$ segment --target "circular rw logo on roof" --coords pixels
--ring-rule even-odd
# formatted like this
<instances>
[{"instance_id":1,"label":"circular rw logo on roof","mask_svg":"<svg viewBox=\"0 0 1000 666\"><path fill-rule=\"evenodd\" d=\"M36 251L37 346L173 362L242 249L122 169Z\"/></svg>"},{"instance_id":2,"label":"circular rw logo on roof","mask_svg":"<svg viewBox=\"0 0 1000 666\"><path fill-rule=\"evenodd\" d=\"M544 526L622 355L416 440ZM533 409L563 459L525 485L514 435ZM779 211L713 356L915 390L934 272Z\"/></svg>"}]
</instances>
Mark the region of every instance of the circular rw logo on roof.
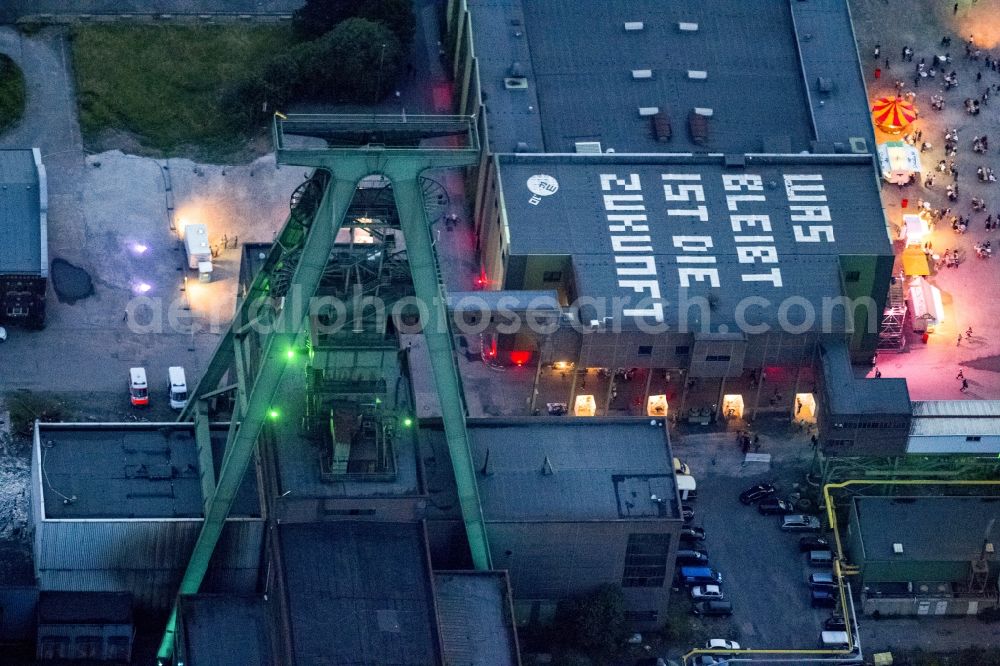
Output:
<instances>
[{"instance_id":1,"label":"circular rw logo on roof","mask_svg":"<svg viewBox=\"0 0 1000 666\"><path fill-rule=\"evenodd\" d=\"M529 190L533 195L529 201L532 205L536 205L541 201L541 197L549 196L557 192L559 186L557 181L553 176L542 174L537 174L530 177L527 181L527 186Z\"/></svg>"}]
</instances>

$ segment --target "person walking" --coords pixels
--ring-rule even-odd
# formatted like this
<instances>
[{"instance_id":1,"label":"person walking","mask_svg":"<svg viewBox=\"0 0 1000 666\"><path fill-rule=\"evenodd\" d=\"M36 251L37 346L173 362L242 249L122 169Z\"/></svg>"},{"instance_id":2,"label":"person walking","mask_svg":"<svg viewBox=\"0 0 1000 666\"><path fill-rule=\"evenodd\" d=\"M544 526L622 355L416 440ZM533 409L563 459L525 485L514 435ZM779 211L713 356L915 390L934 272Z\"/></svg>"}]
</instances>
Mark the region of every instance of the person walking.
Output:
<instances>
[{"instance_id":1,"label":"person walking","mask_svg":"<svg viewBox=\"0 0 1000 666\"><path fill-rule=\"evenodd\" d=\"M966 340L971 340L971 339L973 335L973 330L971 326L967 329L965 336L966 335Z\"/></svg>"},{"instance_id":2,"label":"person walking","mask_svg":"<svg viewBox=\"0 0 1000 666\"><path fill-rule=\"evenodd\" d=\"M956 377L957 380L963 380L964 378L964 369L960 368Z\"/></svg>"},{"instance_id":3,"label":"person walking","mask_svg":"<svg viewBox=\"0 0 1000 666\"><path fill-rule=\"evenodd\" d=\"M960 346L960 345L962 341L963 337L960 333L957 338L957 342L956 346Z\"/></svg>"},{"instance_id":4,"label":"person walking","mask_svg":"<svg viewBox=\"0 0 1000 666\"><path fill-rule=\"evenodd\" d=\"M880 56L880 44L878 44L874 47L873 54L874 58L877 60Z\"/></svg>"},{"instance_id":5,"label":"person walking","mask_svg":"<svg viewBox=\"0 0 1000 666\"><path fill-rule=\"evenodd\" d=\"M969 385L967 380L963 378L962 383L960 390L962 393L966 393L968 389Z\"/></svg>"}]
</instances>

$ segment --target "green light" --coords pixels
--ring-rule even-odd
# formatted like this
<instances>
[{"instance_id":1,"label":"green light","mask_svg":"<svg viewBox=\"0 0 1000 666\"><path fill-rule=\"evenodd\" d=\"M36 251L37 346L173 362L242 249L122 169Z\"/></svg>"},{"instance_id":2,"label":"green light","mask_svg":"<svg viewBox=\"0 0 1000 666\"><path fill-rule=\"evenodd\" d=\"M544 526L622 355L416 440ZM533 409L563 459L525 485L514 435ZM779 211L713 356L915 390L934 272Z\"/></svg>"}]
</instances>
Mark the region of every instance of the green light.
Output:
<instances>
[{"instance_id":1,"label":"green light","mask_svg":"<svg viewBox=\"0 0 1000 666\"><path fill-rule=\"evenodd\" d=\"M294 359L295 355L295 350L291 348L289 348L286 353L288 359Z\"/></svg>"},{"instance_id":2,"label":"green light","mask_svg":"<svg viewBox=\"0 0 1000 666\"><path fill-rule=\"evenodd\" d=\"M278 410L276 409L272 409L270 410L269 411L269 416L272 420L276 420L279 416L280 415Z\"/></svg>"},{"instance_id":3,"label":"green light","mask_svg":"<svg viewBox=\"0 0 1000 666\"><path fill-rule=\"evenodd\" d=\"M411 427L413 423L413 422L412 418L408 417L407 417L403 419L403 423L404 427Z\"/></svg>"}]
</instances>

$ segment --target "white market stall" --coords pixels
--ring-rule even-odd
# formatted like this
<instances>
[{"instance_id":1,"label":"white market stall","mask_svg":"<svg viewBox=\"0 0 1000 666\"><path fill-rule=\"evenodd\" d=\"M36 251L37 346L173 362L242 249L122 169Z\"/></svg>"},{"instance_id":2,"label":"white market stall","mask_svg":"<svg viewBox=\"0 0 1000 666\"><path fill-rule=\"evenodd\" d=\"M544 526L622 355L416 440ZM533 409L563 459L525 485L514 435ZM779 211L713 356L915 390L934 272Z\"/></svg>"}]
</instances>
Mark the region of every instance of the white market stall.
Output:
<instances>
[{"instance_id":1,"label":"white market stall","mask_svg":"<svg viewBox=\"0 0 1000 666\"><path fill-rule=\"evenodd\" d=\"M909 296L913 317L913 331L918 332L932 332L934 326L944 321L944 307L941 292L937 287L918 276L911 279L909 286Z\"/></svg>"},{"instance_id":2,"label":"white market stall","mask_svg":"<svg viewBox=\"0 0 1000 666\"><path fill-rule=\"evenodd\" d=\"M877 151L882 177L888 182L902 185L908 183L915 174L919 180L922 169L919 149L902 141L893 141L878 145Z\"/></svg>"}]
</instances>

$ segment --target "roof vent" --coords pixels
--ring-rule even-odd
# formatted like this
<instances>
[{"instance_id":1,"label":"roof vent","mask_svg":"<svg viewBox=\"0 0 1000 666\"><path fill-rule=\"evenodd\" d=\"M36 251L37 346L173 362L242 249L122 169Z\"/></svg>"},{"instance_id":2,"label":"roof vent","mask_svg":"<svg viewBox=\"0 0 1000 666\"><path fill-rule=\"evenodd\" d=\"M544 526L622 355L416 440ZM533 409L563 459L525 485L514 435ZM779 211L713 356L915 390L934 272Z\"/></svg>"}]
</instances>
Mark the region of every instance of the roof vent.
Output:
<instances>
[{"instance_id":1,"label":"roof vent","mask_svg":"<svg viewBox=\"0 0 1000 666\"><path fill-rule=\"evenodd\" d=\"M697 32L699 28L698 23L694 22L679 22L678 25L679 30L683 32Z\"/></svg>"},{"instance_id":2,"label":"roof vent","mask_svg":"<svg viewBox=\"0 0 1000 666\"><path fill-rule=\"evenodd\" d=\"M865 137L850 137L849 141L851 145L851 151L854 153L867 154L869 151L867 147L867 143Z\"/></svg>"},{"instance_id":3,"label":"roof vent","mask_svg":"<svg viewBox=\"0 0 1000 666\"><path fill-rule=\"evenodd\" d=\"M515 153L525 153L529 152L529 147L527 142L522 141L518 141L515 147Z\"/></svg>"},{"instance_id":4,"label":"roof vent","mask_svg":"<svg viewBox=\"0 0 1000 666\"><path fill-rule=\"evenodd\" d=\"M644 29L644 23L640 21L634 21L630 22L624 22L624 29L627 31L640 31Z\"/></svg>"},{"instance_id":5,"label":"roof vent","mask_svg":"<svg viewBox=\"0 0 1000 666\"><path fill-rule=\"evenodd\" d=\"M832 78L826 77L817 77L817 87L819 92L824 93L829 93L833 92L834 87L834 83Z\"/></svg>"},{"instance_id":6,"label":"roof vent","mask_svg":"<svg viewBox=\"0 0 1000 666\"><path fill-rule=\"evenodd\" d=\"M525 73L522 64L518 61L514 61L510 67L508 73L509 77L521 78L525 77Z\"/></svg>"},{"instance_id":7,"label":"roof vent","mask_svg":"<svg viewBox=\"0 0 1000 666\"><path fill-rule=\"evenodd\" d=\"M527 89L528 85L526 77L505 77L504 82L505 88L512 90L520 90Z\"/></svg>"},{"instance_id":8,"label":"roof vent","mask_svg":"<svg viewBox=\"0 0 1000 666\"><path fill-rule=\"evenodd\" d=\"M659 111L659 107L639 107L638 111L640 116L644 117L656 115Z\"/></svg>"},{"instance_id":9,"label":"roof vent","mask_svg":"<svg viewBox=\"0 0 1000 666\"><path fill-rule=\"evenodd\" d=\"M554 475L554 470L550 459L547 455L543 462L541 471L543 475Z\"/></svg>"},{"instance_id":10,"label":"roof vent","mask_svg":"<svg viewBox=\"0 0 1000 666\"><path fill-rule=\"evenodd\" d=\"M593 153L598 154L602 153L602 144L598 141L580 141L575 143L575 153Z\"/></svg>"},{"instance_id":11,"label":"roof vent","mask_svg":"<svg viewBox=\"0 0 1000 666\"><path fill-rule=\"evenodd\" d=\"M652 69L637 69L632 71L632 79L652 79Z\"/></svg>"},{"instance_id":12,"label":"roof vent","mask_svg":"<svg viewBox=\"0 0 1000 666\"><path fill-rule=\"evenodd\" d=\"M696 80L707 80L707 71L701 70L688 70L687 75L689 79Z\"/></svg>"},{"instance_id":13,"label":"roof vent","mask_svg":"<svg viewBox=\"0 0 1000 666\"><path fill-rule=\"evenodd\" d=\"M903 553L903 544L901 543L897 542L893 544L893 553L898 555Z\"/></svg>"},{"instance_id":14,"label":"roof vent","mask_svg":"<svg viewBox=\"0 0 1000 666\"><path fill-rule=\"evenodd\" d=\"M712 108L699 107L695 107L693 111L698 115L708 117L712 117L714 113Z\"/></svg>"},{"instance_id":15,"label":"roof vent","mask_svg":"<svg viewBox=\"0 0 1000 666\"><path fill-rule=\"evenodd\" d=\"M995 551L994 544L991 542L987 542L984 547L984 551L988 554L992 554L996 552Z\"/></svg>"}]
</instances>

